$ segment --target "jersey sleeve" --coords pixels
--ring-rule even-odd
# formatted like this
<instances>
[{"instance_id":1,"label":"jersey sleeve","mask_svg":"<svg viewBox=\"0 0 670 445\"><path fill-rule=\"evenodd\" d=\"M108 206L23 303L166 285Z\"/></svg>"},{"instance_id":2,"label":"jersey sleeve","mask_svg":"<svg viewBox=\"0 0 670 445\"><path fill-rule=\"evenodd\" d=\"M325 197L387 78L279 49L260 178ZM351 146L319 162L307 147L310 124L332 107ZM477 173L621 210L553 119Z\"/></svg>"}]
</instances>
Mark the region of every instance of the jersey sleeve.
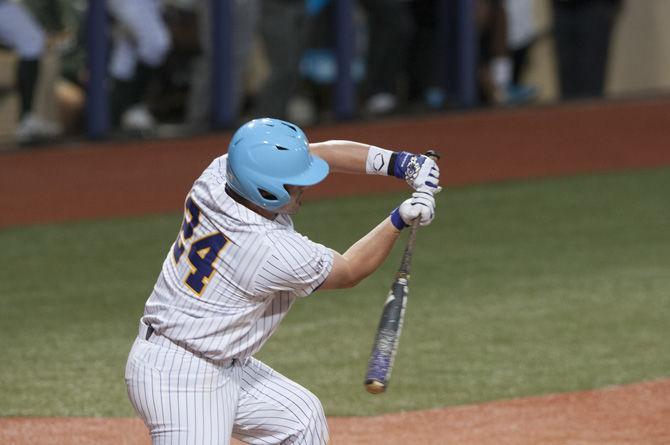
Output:
<instances>
[{"instance_id":1,"label":"jersey sleeve","mask_svg":"<svg viewBox=\"0 0 670 445\"><path fill-rule=\"evenodd\" d=\"M257 294L265 295L282 291L287 291L298 297L305 297L317 289L327 278L333 266L333 255L330 249L320 244L314 242L303 236L294 232L289 236L267 235L272 247L257 275L255 285Z\"/></svg>"}]
</instances>

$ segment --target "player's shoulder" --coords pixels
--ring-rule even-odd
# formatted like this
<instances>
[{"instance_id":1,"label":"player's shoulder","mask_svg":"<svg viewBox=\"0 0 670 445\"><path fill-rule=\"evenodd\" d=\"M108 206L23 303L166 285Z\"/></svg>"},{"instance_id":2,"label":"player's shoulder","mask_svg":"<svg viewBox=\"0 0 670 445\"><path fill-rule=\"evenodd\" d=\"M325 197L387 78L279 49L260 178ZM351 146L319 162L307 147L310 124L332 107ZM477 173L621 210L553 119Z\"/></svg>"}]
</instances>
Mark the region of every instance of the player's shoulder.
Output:
<instances>
[{"instance_id":1,"label":"player's shoulder","mask_svg":"<svg viewBox=\"0 0 670 445\"><path fill-rule=\"evenodd\" d=\"M296 231L291 227L279 227L264 231L262 235L269 250L273 255L286 258L290 257L307 260L312 258L326 247L312 240L306 236Z\"/></svg>"},{"instance_id":2,"label":"player's shoulder","mask_svg":"<svg viewBox=\"0 0 670 445\"><path fill-rule=\"evenodd\" d=\"M215 202L225 198L226 170L226 159L227 155L223 155L213 160L204 170L201 174L194 182L191 190L189 194L194 200L203 203Z\"/></svg>"},{"instance_id":3,"label":"player's shoulder","mask_svg":"<svg viewBox=\"0 0 670 445\"><path fill-rule=\"evenodd\" d=\"M277 222L274 226L269 228L263 232L263 236L268 243L272 245L279 246L283 244L298 243L304 243L311 242L308 237L299 233L290 225L283 223Z\"/></svg>"},{"instance_id":4,"label":"player's shoulder","mask_svg":"<svg viewBox=\"0 0 670 445\"><path fill-rule=\"evenodd\" d=\"M218 183L225 184L226 178L227 158L227 154L225 154L213 159L210 163L204 170L198 180L204 179L207 180L212 180Z\"/></svg>"},{"instance_id":5,"label":"player's shoulder","mask_svg":"<svg viewBox=\"0 0 670 445\"><path fill-rule=\"evenodd\" d=\"M257 289L264 293L280 290L288 290L294 295L302 297L309 295L323 282L332 269L333 259L332 251L323 245L312 241L307 237L293 230L274 230L266 232L264 236L269 243L268 251L259 266L257 276Z\"/></svg>"}]
</instances>

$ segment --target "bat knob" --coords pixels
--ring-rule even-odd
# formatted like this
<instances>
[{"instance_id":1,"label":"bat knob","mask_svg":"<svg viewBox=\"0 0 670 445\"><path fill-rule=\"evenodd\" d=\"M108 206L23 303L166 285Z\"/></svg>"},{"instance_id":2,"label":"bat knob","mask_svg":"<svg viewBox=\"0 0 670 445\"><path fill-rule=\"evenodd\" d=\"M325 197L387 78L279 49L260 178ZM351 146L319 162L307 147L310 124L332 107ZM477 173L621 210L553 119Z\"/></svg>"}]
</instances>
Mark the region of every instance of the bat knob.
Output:
<instances>
[{"instance_id":1,"label":"bat knob","mask_svg":"<svg viewBox=\"0 0 670 445\"><path fill-rule=\"evenodd\" d=\"M436 161L439 160L441 156L440 155L436 150L430 149L424 153L424 155L431 158Z\"/></svg>"},{"instance_id":2,"label":"bat knob","mask_svg":"<svg viewBox=\"0 0 670 445\"><path fill-rule=\"evenodd\" d=\"M381 382L377 380L367 380L365 386L367 391L372 394L379 394L384 392L386 388L386 386Z\"/></svg>"}]
</instances>

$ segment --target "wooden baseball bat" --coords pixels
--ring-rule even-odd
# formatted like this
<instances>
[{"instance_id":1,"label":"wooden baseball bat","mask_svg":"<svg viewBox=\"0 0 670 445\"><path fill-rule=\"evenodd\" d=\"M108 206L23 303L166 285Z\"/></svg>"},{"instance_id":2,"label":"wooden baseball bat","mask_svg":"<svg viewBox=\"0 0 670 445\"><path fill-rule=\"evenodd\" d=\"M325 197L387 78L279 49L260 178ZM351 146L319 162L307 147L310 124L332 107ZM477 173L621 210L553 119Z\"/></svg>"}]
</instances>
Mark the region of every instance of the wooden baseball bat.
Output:
<instances>
[{"instance_id":1,"label":"wooden baseball bat","mask_svg":"<svg viewBox=\"0 0 670 445\"><path fill-rule=\"evenodd\" d=\"M388 386L402 328L408 294L408 284L410 276L410 268L415 242L417 229L419 225L419 218L415 218L410 227L410 232L400 265L385 302L370 356L365 381L365 387L367 391L373 394L383 393ZM431 157L435 160L439 159L439 154L430 149L425 155Z\"/></svg>"}]
</instances>

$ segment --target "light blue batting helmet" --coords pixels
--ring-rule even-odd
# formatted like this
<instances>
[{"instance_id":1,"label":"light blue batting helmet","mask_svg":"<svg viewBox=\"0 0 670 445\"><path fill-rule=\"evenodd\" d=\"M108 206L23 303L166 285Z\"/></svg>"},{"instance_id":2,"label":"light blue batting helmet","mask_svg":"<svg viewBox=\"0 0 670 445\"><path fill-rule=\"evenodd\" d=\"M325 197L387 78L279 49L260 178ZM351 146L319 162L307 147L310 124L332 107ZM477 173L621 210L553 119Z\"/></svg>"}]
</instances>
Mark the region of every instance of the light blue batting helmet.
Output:
<instances>
[{"instance_id":1,"label":"light blue batting helmet","mask_svg":"<svg viewBox=\"0 0 670 445\"><path fill-rule=\"evenodd\" d=\"M263 118L253 120L240 127L234 134L228 147L227 174L227 183L237 193L248 200L268 210L276 210L289 202L290 197L284 185L308 186L316 184L325 178L329 171L328 163L309 153L307 137L298 126L278 119Z\"/></svg>"}]
</instances>

